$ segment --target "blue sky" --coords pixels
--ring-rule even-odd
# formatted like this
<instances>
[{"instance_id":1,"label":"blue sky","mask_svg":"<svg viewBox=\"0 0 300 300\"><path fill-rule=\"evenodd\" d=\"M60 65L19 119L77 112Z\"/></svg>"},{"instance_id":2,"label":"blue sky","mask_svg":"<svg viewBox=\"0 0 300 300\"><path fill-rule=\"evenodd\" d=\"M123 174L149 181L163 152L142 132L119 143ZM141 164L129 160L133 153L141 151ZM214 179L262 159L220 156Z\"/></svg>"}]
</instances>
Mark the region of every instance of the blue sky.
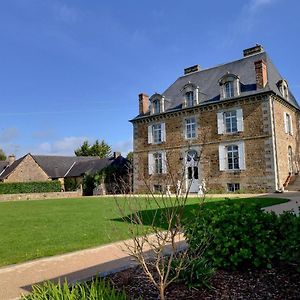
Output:
<instances>
[{"instance_id":1,"label":"blue sky","mask_svg":"<svg viewBox=\"0 0 300 300\"><path fill-rule=\"evenodd\" d=\"M105 140L115 150L120 150L125 155L132 147L132 126L128 121L138 113L138 93L144 92L150 95L156 92L161 93L183 73L183 68L199 63L203 69L242 57L242 50L258 43L262 44L281 73L289 82L289 86L298 100L300 99L299 57L300 41L300 23L299 18L300 0L257 0L205 1L129 0L125 1L75 0L2 0L0 6L0 146L8 154L15 153L18 157L28 152L36 154L70 155L87 138L91 143L96 139Z\"/></svg>"}]
</instances>

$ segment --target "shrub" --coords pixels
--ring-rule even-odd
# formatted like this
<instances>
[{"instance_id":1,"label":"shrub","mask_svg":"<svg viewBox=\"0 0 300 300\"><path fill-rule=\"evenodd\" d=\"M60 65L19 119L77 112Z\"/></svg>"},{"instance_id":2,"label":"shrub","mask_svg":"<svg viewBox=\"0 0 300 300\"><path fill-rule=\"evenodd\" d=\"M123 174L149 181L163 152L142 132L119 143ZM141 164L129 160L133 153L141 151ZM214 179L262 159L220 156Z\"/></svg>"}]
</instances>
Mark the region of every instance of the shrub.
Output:
<instances>
[{"instance_id":1,"label":"shrub","mask_svg":"<svg viewBox=\"0 0 300 300\"><path fill-rule=\"evenodd\" d=\"M185 267L180 271L178 280L183 282L189 288L200 288L202 287L211 288L210 281L214 274L215 274L215 270L207 259L200 257L193 258L193 257L186 258L187 262L184 262ZM172 263L172 272L174 272L179 264L183 261L175 259Z\"/></svg>"},{"instance_id":2,"label":"shrub","mask_svg":"<svg viewBox=\"0 0 300 300\"><path fill-rule=\"evenodd\" d=\"M59 300L63 299L66 300L92 300L90 299L98 300L124 300L128 299L124 292L118 292L108 283L98 278L88 283L78 283L69 287L66 281L64 284L55 284L51 282L47 282L42 285L37 285L33 286L33 291L28 295L21 297L21 300Z\"/></svg>"},{"instance_id":3,"label":"shrub","mask_svg":"<svg viewBox=\"0 0 300 300\"><path fill-rule=\"evenodd\" d=\"M56 192L60 192L61 190L61 183L57 180L53 181L33 182L28 182L6 183L0 183L0 194L9 194L28 193L35 193Z\"/></svg>"},{"instance_id":4,"label":"shrub","mask_svg":"<svg viewBox=\"0 0 300 300\"><path fill-rule=\"evenodd\" d=\"M80 183L74 178L65 178L64 181L65 191L75 191L79 189L80 187Z\"/></svg>"},{"instance_id":5,"label":"shrub","mask_svg":"<svg viewBox=\"0 0 300 300\"><path fill-rule=\"evenodd\" d=\"M203 239L210 239L211 241L204 255L215 267L229 269L233 269L245 267L270 267L272 262L276 255L277 239L274 227L277 223L277 217L273 214L263 212L259 207L245 204L234 204L228 203L214 209L206 209L205 206L199 209L185 226L185 233L192 252L196 252Z\"/></svg>"}]
</instances>

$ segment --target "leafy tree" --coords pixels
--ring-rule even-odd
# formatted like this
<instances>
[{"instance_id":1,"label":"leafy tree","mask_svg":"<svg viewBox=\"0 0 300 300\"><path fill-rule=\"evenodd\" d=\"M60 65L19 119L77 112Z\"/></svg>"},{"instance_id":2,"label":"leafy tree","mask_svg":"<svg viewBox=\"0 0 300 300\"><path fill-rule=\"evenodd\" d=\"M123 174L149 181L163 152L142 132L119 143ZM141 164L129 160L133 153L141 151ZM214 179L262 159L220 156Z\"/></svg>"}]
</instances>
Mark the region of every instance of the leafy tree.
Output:
<instances>
[{"instance_id":1,"label":"leafy tree","mask_svg":"<svg viewBox=\"0 0 300 300\"><path fill-rule=\"evenodd\" d=\"M126 159L129 160L131 162L133 162L133 152L131 151L127 154Z\"/></svg>"},{"instance_id":2,"label":"leafy tree","mask_svg":"<svg viewBox=\"0 0 300 300\"><path fill-rule=\"evenodd\" d=\"M103 158L111 156L111 148L103 139L100 143L99 140L96 140L94 144L92 145L89 144L88 141L84 141L81 147L80 147L74 151L76 156L97 156L101 158Z\"/></svg>"},{"instance_id":3,"label":"leafy tree","mask_svg":"<svg viewBox=\"0 0 300 300\"><path fill-rule=\"evenodd\" d=\"M1 148L0 151L0 161L5 161L7 157L6 156L3 150Z\"/></svg>"}]
</instances>

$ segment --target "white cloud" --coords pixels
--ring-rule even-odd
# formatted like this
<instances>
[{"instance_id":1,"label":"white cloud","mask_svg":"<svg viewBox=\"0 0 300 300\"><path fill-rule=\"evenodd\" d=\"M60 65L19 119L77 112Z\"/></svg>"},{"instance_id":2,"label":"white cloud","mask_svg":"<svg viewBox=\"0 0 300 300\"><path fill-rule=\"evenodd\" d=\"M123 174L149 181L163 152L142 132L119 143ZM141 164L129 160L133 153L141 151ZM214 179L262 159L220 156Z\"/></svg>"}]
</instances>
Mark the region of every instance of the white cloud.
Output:
<instances>
[{"instance_id":1,"label":"white cloud","mask_svg":"<svg viewBox=\"0 0 300 300\"><path fill-rule=\"evenodd\" d=\"M34 154L38 154L59 155L74 155L74 150L81 146L84 141L89 139L86 137L76 137L72 136L70 137L65 137L61 139L57 140L53 142L44 142L38 145L37 149L34 152Z\"/></svg>"},{"instance_id":2,"label":"white cloud","mask_svg":"<svg viewBox=\"0 0 300 300\"><path fill-rule=\"evenodd\" d=\"M133 150L133 143L132 139L128 140L122 141L116 143L112 145L112 150L115 151L121 152L123 156L126 156L128 152L129 152Z\"/></svg>"},{"instance_id":3,"label":"white cloud","mask_svg":"<svg viewBox=\"0 0 300 300\"><path fill-rule=\"evenodd\" d=\"M8 143L12 141L18 137L19 136L19 132L17 128L13 127L8 127L10 128L5 128L4 130L0 131L0 142L3 143Z\"/></svg>"}]
</instances>

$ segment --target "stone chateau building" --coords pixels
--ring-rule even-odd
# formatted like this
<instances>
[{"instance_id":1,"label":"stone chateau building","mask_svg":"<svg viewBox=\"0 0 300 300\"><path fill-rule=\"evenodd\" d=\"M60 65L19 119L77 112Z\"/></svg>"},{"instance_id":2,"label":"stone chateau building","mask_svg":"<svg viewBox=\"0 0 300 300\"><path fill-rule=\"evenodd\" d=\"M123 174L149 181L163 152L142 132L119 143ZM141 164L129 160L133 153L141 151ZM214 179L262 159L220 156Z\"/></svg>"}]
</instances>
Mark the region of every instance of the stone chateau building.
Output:
<instances>
[{"instance_id":1,"label":"stone chateau building","mask_svg":"<svg viewBox=\"0 0 300 300\"><path fill-rule=\"evenodd\" d=\"M146 94L139 94L139 115L132 119L134 143L134 191L145 192L147 184L154 191L165 191L167 186L174 191L177 184L181 184L183 190L190 188L190 192L197 192L205 179L206 187L212 191L273 191L282 189L298 176L299 168L299 128L300 108L288 86L288 82L280 74L261 45L243 50L243 58L232 62L201 70L198 65L185 69L184 74L161 94L156 93L149 98ZM174 181L167 180L171 173Z\"/></svg>"}]
</instances>

